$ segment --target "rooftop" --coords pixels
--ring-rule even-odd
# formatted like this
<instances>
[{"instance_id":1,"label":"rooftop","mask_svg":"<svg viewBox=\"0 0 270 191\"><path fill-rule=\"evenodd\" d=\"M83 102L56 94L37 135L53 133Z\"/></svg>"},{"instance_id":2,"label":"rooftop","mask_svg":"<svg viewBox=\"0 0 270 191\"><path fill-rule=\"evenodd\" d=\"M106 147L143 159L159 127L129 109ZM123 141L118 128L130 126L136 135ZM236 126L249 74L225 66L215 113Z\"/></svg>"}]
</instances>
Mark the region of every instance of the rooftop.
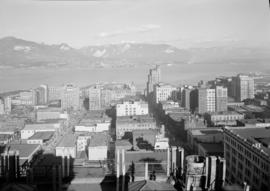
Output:
<instances>
[{"instance_id":1,"label":"rooftop","mask_svg":"<svg viewBox=\"0 0 270 191\"><path fill-rule=\"evenodd\" d=\"M26 158L28 157L40 147L40 145L36 144L11 144L8 146L10 151L19 151L20 158Z\"/></svg>"},{"instance_id":2,"label":"rooftop","mask_svg":"<svg viewBox=\"0 0 270 191\"><path fill-rule=\"evenodd\" d=\"M74 147L76 143L76 136L73 134L67 134L67 135L63 137L59 144L58 143L57 147Z\"/></svg>"},{"instance_id":3,"label":"rooftop","mask_svg":"<svg viewBox=\"0 0 270 191\"><path fill-rule=\"evenodd\" d=\"M89 146L91 147L100 146L107 146L109 141L109 137L107 132L101 132L103 133L98 133L94 134L90 140L90 142Z\"/></svg>"},{"instance_id":4,"label":"rooftop","mask_svg":"<svg viewBox=\"0 0 270 191\"><path fill-rule=\"evenodd\" d=\"M34 135L29 138L29 140L34 140L41 139L46 141L47 140L48 140L53 136L54 132L36 132Z\"/></svg>"},{"instance_id":5,"label":"rooftop","mask_svg":"<svg viewBox=\"0 0 270 191\"><path fill-rule=\"evenodd\" d=\"M211 155L221 153L223 154L223 144L221 143L200 143L201 146Z\"/></svg>"},{"instance_id":6,"label":"rooftop","mask_svg":"<svg viewBox=\"0 0 270 191\"><path fill-rule=\"evenodd\" d=\"M203 128L201 129L190 129L189 131L194 135L209 135L218 134L222 134L223 130L220 128Z\"/></svg>"},{"instance_id":7,"label":"rooftop","mask_svg":"<svg viewBox=\"0 0 270 191\"><path fill-rule=\"evenodd\" d=\"M57 129L57 123L36 123L34 124L26 124L24 128L22 129L25 130L30 130L45 129Z\"/></svg>"},{"instance_id":8,"label":"rooftop","mask_svg":"<svg viewBox=\"0 0 270 191\"><path fill-rule=\"evenodd\" d=\"M39 112L61 112L61 108L57 107L47 107L45 108L40 108L36 111Z\"/></svg>"},{"instance_id":9,"label":"rooftop","mask_svg":"<svg viewBox=\"0 0 270 191\"><path fill-rule=\"evenodd\" d=\"M152 116L148 115L138 115L134 116L121 116L117 117L117 123L142 123L151 122L155 122L154 118Z\"/></svg>"},{"instance_id":10,"label":"rooftop","mask_svg":"<svg viewBox=\"0 0 270 191\"><path fill-rule=\"evenodd\" d=\"M232 128L226 127L226 129L227 129L234 134L241 137L246 141L250 142L253 144L257 143L261 143L261 149L270 156L270 147L267 145L265 144L269 144L270 138L270 128L268 127L256 127L252 126L254 127L250 127Z\"/></svg>"},{"instance_id":11,"label":"rooftop","mask_svg":"<svg viewBox=\"0 0 270 191\"><path fill-rule=\"evenodd\" d=\"M128 141L130 140L121 139L123 140L117 140L116 139L115 144L116 148L118 146L128 146L132 147L132 144Z\"/></svg>"}]
</instances>

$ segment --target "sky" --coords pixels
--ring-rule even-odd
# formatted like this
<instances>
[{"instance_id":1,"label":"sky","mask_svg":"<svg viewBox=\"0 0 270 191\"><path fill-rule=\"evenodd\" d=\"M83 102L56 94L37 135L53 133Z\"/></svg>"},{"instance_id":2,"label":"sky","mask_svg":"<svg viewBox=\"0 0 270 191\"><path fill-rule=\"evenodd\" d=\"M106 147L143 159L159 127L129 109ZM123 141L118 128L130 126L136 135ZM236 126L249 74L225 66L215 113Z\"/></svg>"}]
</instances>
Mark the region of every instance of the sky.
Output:
<instances>
[{"instance_id":1,"label":"sky","mask_svg":"<svg viewBox=\"0 0 270 191\"><path fill-rule=\"evenodd\" d=\"M52 44L66 43L74 47L81 47L89 45L96 45L127 42L165 43L183 48L190 47L203 46L209 44L213 45L231 43L235 43L255 45L265 44L270 42L270 12L268 0L0 0L0 38L8 36L13 36L24 39Z\"/></svg>"}]
</instances>

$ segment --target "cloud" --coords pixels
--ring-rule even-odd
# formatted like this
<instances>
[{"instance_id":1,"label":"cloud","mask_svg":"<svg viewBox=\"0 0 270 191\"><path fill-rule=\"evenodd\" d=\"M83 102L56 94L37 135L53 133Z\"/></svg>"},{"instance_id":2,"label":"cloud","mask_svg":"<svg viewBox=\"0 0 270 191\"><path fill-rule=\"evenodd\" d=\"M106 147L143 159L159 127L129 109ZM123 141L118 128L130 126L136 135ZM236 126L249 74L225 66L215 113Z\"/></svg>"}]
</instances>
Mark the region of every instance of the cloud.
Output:
<instances>
[{"instance_id":1,"label":"cloud","mask_svg":"<svg viewBox=\"0 0 270 191\"><path fill-rule=\"evenodd\" d=\"M160 27L160 25L150 24L146 24L148 25L143 25L136 27L130 27L119 30L117 30L109 32L102 32L98 34L98 37L103 38L117 36L127 34L134 33L138 33L147 32L161 28Z\"/></svg>"}]
</instances>

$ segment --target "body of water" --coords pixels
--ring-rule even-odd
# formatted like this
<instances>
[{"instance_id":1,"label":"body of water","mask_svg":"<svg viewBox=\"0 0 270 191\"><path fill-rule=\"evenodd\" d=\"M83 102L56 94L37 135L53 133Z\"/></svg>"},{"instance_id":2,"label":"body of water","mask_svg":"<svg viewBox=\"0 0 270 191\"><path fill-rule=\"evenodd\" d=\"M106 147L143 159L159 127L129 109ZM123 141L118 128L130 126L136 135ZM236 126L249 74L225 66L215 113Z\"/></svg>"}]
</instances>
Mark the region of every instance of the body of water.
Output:
<instances>
[{"instance_id":1,"label":"body of water","mask_svg":"<svg viewBox=\"0 0 270 191\"><path fill-rule=\"evenodd\" d=\"M147 77L150 67L148 66L141 66L143 67L123 68L108 68L86 69L54 68L46 69L42 68L28 69L10 69L0 70L0 92L10 91L14 90L35 88L41 84L56 85L60 85L66 83L73 83L80 86L84 86L98 82L134 82L140 90L144 89L147 81ZM225 76L230 76L235 75L238 73L253 72L257 71L262 73L264 67L259 67L251 63L249 64L193 64L179 65L165 66L161 66L161 75L162 81L177 85L188 84L195 84L200 80L209 80L222 75Z\"/></svg>"}]
</instances>

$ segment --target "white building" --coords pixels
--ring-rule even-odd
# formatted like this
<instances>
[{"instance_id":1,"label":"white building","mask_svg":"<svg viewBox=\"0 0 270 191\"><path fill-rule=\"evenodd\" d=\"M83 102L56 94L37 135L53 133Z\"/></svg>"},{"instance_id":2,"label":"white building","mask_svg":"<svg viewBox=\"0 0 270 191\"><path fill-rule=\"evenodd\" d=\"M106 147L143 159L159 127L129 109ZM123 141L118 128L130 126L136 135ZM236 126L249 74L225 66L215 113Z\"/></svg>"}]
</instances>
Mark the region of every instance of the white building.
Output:
<instances>
[{"instance_id":1,"label":"white building","mask_svg":"<svg viewBox=\"0 0 270 191\"><path fill-rule=\"evenodd\" d=\"M5 113L5 108L4 103L0 98L0 115L6 114Z\"/></svg>"},{"instance_id":2,"label":"white building","mask_svg":"<svg viewBox=\"0 0 270 191\"><path fill-rule=\"evenodd\" d=\"M108 138L107 131L105 134L105 132L103 133L98 133L93 136L90 141L90 143L88 149L88 156L89 160L94 161L101 160L105 160L107 159L108 149Z\"/></svg>"},{"instance_id":3,"label":"white building","mask_svg":"<svg viewBox=\"0 0 270 191\"><path fill-rule=\"evenodd\" d=\"M40 121L50 119L68 119L68 114L65 112L64 114L60 109L56 108L41 108L43 109L38 109L36 113L37 122L38 121Z\"/></svg>"},{"instance_id":4,"label":"white building","mask_svg":"<svg viewBox=\"0 0 270 191\"><path fill-rule=\"evenodd\" d=\"M24 128L21 131L21 139L27 139L34 135L37 132L54 132L59 131L61 127L61 123L39 123L35 124L26 124Z\"/></svg>"},{"instance_id":5,"label":"white building","mask_svg":"<svg viewBox=\"0 0 270 191\"><path fill-rule=\"evenodd\" d=\"M170 99L173 99L173 93L177 91L177 88L170 85L168 84L160 83L154 86L154 99L155 103L159 103L161 101L166 101Z\"/></svg>"},{"instance_id":6,"label":"white building","mask_svg":"<svg viewBox=\"0 0 270 191\"><path fill-rule=\"evenodd\" d=\"M200 88L198 91L198 111L199 113L214 112L216 111L216 90L214 89L204 88Z\"/></svg>"},{"instance_id":7,"label":"white building","mask_svg":"<svg viewBox=\"0 0 270 191\"><path fill-rule=\"evenodd\" d=\"M89 122L87 123L83 121L83 123L79 123L81 124L75 126L75 132L98 132L109 131L110 127L110 123L109 122L105 122L99 123Z\"/></svg>"},{"instance_id":8,"label":"white building","mask_svg":"<svg viewBox=\"0 0 270 191\"><path fill-rule=\"evenodd\" d=\"M62 91L61 98L61 108L64 109L69 109L74 108L72 109L76 110L80 109L80 102L79 87L75 86L71 84L67 84L63 89Z\"/></svg>"},{"instance_id":9,"label":"white building","mask_svg":"<svg viewBox=\"0 0 270 191\"><path fill-rule=\"evenodd\" d=\"M168 149L169 147L169 139L165 137L157 137L155 144L155 150L162 149Z\"/></svg>"},{"instance_id":10,"label":"white building","mask_svg":"<svg viewBox=\"0 0 270 191\"><path fill-rule=\"evenodd\" d=\"M116 112L117 116L124 116L141 115L148 115L148 103L141 101L124 101L123 103L119 104L116 105Z\"/></svg>"}]
</instances>

